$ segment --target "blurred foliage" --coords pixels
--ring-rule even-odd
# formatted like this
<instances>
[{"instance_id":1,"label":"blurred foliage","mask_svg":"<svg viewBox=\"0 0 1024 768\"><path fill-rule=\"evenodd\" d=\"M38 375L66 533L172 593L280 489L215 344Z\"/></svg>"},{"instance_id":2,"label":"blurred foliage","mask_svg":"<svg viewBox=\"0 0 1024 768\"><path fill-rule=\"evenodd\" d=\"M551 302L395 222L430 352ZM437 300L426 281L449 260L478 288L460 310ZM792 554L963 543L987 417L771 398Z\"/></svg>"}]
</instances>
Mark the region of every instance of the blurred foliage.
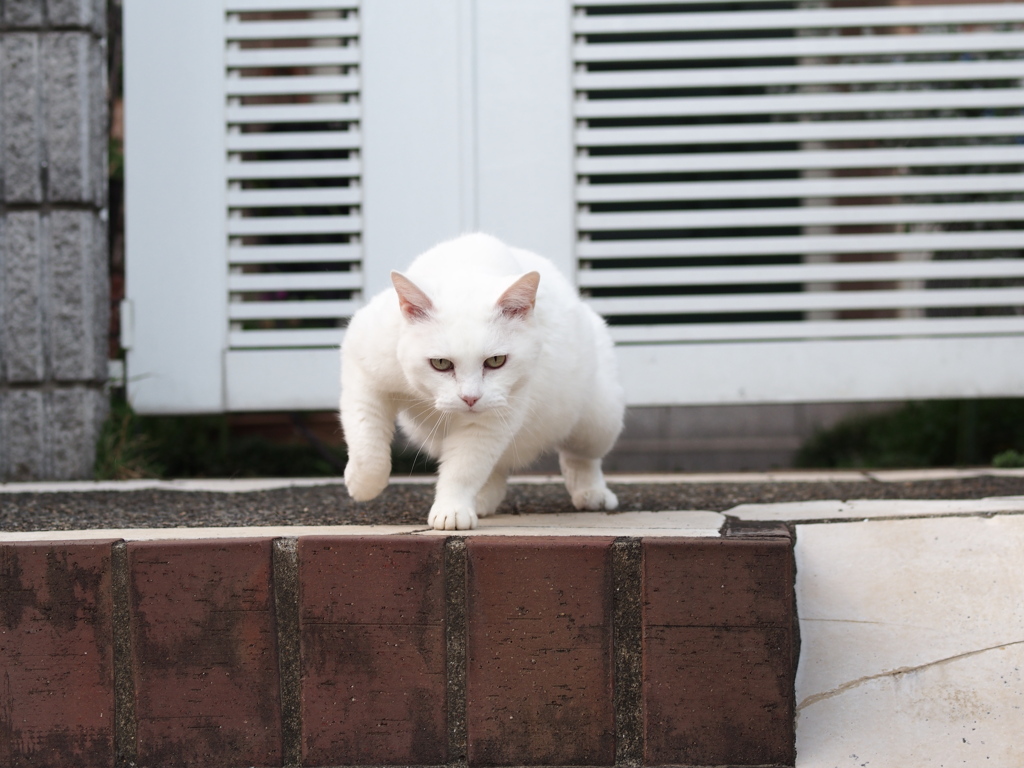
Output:
<instances>
[{"instance_id":1,"label":"blurred foliage","mask_svg":"<svg viewBox=\"0 0 1024 768\"><path fill-rule=\"evenodd\" d=\"M997 468L1002 468L1006 469L1013 468L1024 468L1024 452L1011 449L997 454L993 459L993 466Z\"/></svg>"},{"instance_id":2,"label":"blurred foliage","mask_svg":"<svg viewBox=\"0 0 1024 768\"><path fill-rule=\"evenodd\" d=\"M903 468L949 466L985 465L999 461L999 466L1010 466L1014 455L1024 460L1024 399L992 399L988 400L951 400L912 402L885 413L853 417L817 434L802 446L795 460L796 466L806 468Z\"/></svg>"},{"instance_id":3,"label":"blurred foliage","mask_svg":"<svg viewBox=\"0 0 1024 768\"><path fill-rule=\"evenodd\" d=\"M110 416L103 427L98 445L95 479L308 477L341 476L347 459L344 446L329 445L319 440L303 427L301 414L292 415L299 442L279 442L260 436L233 434L227 415L187 416L140 416L133 411L122 395L112 397ZM434 463L412 452L400 449L393 453L393 474L432 473L437 468Z\"/></svg>"}]
</instances>

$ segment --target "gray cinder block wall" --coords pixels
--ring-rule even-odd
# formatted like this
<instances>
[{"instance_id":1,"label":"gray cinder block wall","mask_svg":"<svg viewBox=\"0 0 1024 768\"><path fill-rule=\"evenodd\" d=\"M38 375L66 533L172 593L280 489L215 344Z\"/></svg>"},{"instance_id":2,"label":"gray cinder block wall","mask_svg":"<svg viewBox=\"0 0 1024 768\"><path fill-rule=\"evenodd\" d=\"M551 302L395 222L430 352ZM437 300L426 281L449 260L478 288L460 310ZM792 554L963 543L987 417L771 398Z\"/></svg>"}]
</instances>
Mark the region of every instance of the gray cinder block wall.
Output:
<instances>
[{"instance_id":1,"label":"gray cinder block wall","mask_svg":"<svg viewBox=\"0 0 1024 768\"><path fill-rule=\"evenodd\" d=\"M97 436L106 412L108 302L107 211L107 153L106 0L0 0L0 319L0 481L89 478L92 474Z\"/></svg>"}]
</instances>

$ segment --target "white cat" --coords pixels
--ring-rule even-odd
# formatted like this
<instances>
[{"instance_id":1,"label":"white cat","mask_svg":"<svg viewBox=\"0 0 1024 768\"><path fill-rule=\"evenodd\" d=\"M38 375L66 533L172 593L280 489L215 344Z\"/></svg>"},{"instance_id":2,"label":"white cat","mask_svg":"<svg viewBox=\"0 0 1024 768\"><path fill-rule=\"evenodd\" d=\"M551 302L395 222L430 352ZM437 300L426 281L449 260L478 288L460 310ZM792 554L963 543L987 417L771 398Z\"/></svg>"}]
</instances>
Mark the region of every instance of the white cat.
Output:
<instances>
[{"instance_id":1,"label":"white cat","mask_svg":"<svg viewBox=\"0 0 1024 768\"><path fill-rule=\"evenodd\" d=\"M557 448L564 480L576 509L615 510L618 500L605 484L600 461L612 447L622 428L624 397L617 376L612 342L603 320L580 300L574 288L549 260L478 233L444 242L416 258L405 273L392 272L393 288L380 293L356 313L349 324L342 349L341 418L350 458L344 476L349 494L358 501L374 499L387 485L391 467L390 449L396 419L411 440L439 460L439 475L428 523L435 529L471 529L480 517L493 513L505 496L508 473Z\"/></svg>"}]
</instances>

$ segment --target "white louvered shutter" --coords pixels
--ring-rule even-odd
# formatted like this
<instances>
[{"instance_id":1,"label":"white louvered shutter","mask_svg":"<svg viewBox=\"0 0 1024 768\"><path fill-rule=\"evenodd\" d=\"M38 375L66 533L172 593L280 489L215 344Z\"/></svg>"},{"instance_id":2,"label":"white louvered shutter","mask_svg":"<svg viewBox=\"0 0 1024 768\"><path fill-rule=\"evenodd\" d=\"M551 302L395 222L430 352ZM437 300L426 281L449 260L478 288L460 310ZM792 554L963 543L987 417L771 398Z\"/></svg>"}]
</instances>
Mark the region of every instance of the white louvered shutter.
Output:
<instances>
[{"instance_id":1,"label":"white louvered shutter","mask_svg":"<svg viewBox=\"0 0 1024 768\"><path fill-rule=\"evenodd\" d=\"M130 392L142 412L330 408L337 397L337 352L345 323L357 307L363 282L359 32L358 0L222 0L216 3L188 1L179 4L129 3L126 7L126 65L129 287L135 330L129 357ZM166 135L178 120L195 123L204 148L202 154ZM144 47L177 30L182 45L171 55ZM205 222L201 239L183 243L181 234L198 218ZM151 273L158 260L164 271L178 274L181 285L165 285ZM164 173L156 174L154 156L160 152L172 159ZM160 306L159 293L180 291L172 307ZM192 379L208 382L201 394L189 390ZM139 222L140 216L156 224L156 232ZM153 101L148 111L132 99ZM190 184L203 193L194 198ZM203 352L190 355L189 344Z\"/></svg>"},{"instance_id":2,"label":"white louvered shutter","mask_svg":"<svg viewBox=\"0 0 1024 768\"><path fill-rule=\"evenodd\" d=\"M579 285L613 327L633 404L848 400L852 399L1024 394L1024 2L854 7L824 2L593 2L577 2L574 15Z\"/></svg>"}]
</instances>

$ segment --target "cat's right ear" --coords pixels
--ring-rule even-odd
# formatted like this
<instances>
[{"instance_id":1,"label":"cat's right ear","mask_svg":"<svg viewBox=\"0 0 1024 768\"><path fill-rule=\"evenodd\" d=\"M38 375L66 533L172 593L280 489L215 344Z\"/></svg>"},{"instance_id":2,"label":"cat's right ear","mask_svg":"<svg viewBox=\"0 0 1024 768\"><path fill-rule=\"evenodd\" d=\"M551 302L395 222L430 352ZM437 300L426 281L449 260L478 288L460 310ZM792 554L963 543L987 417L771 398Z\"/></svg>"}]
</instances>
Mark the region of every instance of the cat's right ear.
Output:
<instances>
[{"instance_id":1,"label":"cat's right ear","mask_svg":"<svg viewBox=\"0 0 1024 768\"><path fill-rule=\"evenodd\" d=\"M422 290L406 277L397 271L390 272L392 282L397 293L401 311L404 317L411 322L421 321L428 319L433 306L429 298Z\"/></svg>"}]
</instances>

